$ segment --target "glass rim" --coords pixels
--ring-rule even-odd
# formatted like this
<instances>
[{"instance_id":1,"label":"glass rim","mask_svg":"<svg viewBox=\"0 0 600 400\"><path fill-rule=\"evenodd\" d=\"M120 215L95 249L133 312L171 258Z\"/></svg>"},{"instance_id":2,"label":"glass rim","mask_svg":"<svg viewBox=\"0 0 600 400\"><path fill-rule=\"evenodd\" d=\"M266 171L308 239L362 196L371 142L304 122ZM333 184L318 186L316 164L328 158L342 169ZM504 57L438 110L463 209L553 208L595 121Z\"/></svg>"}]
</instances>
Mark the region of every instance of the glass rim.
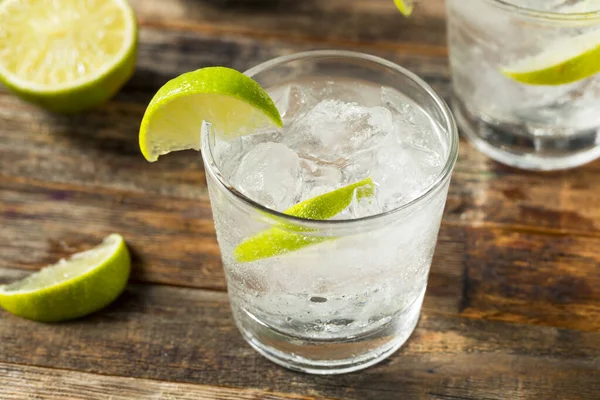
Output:
<instances>
[{"instance_id":1,"label":"glass rim","mask_svg":"<svg viewBox=\"0 0 600 400\"><path fill-rule=\"evenodd\" d=\"M534 8L521 6L508 1L509 0L484 0L506 10L515 12L533 18L557 21L576 21L600 19L600 6L594 11L570 13L563 13L555 11L551 11L539 10Z\"/></svg>"},{"instance_id":2,"label":"glass rim","mask_svg":"<svg viewBox=\"0 0 600 400\"><path fill-rule=\"evenodd\" d=\"M434 100L436 106L441 112L444 120L442 125L450 136L450 144L446 162L444 166L435 179L420 195L408 202L388 211L356 219L336 220L313 220L289 215L269 208L251 199L232 186L222 175L216 163L210 144L210 135L204 134L201 139L202 143L201 150L207 149L210 154L203 156L208 172L215 180L220 188L244 204L265 214L269 217L294 225L317 229L347 226L386 219L400 212L411 208L428 198L437 191L451 174L458 157L458 148L459 138L457 126L449 108L443 99L426 82L410 71L392 62L379 57L354 51L334 50L317 50L296 53L271 59L247 70L243 73L251 78L261 72L290 62L313 58L342 58L350 60L359 60L381 65L407 77L415 83Z\"/></svg>"}]
</instances>

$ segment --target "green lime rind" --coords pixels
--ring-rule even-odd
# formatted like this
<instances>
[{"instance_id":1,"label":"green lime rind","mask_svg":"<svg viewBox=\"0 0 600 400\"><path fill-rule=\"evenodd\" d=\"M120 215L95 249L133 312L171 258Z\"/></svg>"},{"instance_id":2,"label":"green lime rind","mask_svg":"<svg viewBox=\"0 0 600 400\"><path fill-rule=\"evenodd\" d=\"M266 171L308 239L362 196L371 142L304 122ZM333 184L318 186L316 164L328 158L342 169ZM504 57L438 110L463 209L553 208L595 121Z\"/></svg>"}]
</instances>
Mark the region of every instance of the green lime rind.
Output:
<instances>
[{"instance_id":1,"label":"green lime rind","mask_svg":"<svg viewBox=\"0 0 600 400\"><path fill-rule=\"evenodd\" d=\"M267 258L278 256L301 249L307 246L319 243L331 238L303 235L299 233L290 232L279 228L274 227L259 233L246 240L236 247L234 254L235 260L240 263L251 262Z\"/></svg>"},{"instance_id":2,"label":"green lime rind","mask_svg":"<svg viewBox=\"0 0 600 400\"><path fill-rule=\"evenodd\" d=\"M594 49L563 62L544 69L525 72L517 72L504 69L502 72L507 76L521 83L532 85L561 85L576 82L594 75L600 71L600 45Z\"/></svg>"},{"instance_id":3,"label":"green lime rind","mask_svg":"<svg viewBox=\"0 0 600 400\"><path fill-rule=\"evenodd\" d=\"M369 177L358 182L315 197L299 203L284 211L284 214L312 220L325 220L333 217L338 214L349 206L352 200L355 189L358 200L374 195L374 185L371 178Z\"/></svg>"},{"instance_id":4,"label":"green lime rind","mask_svg":"<svg viewBox=\"0 0 600 400\"><path fill-rule=\"evenodd\" d=\"M410 16L412 13L414 9L414 1L412 0L394 0L394 3L399 11L405 16Z\"/></svg>"},{"instance_id":5,"label":"green lime rind","mask_svg":"<svg viewBox=\"0 0 600 400\"><path fill-rule=\"evenodd\" d=\"M133 75L136 64L137 42L137 32L136 39L127 56L118 62L114 67L98 78L75 87L71 87L58 90L37 91L14 84L9 77L0 74L0 82L21 99L55 113L68 115L82 112L98 106L104 103L115 95Z\"/></svg>"},{"instance_id":6,"label":"green lime rind","mask_svg":"<svg viewBox=\"0 0 600 400\"><path fill-rule=\"evenodd\" d=\"M531 85L548 85L553 86L567 84L582 80L600 72L600 29L595 29L591 31L549 42L543 50L533 56L525 57L501 69L501 73L518 82Z\"/></svg>"},{"instance_id":7,"label":"green lime rind","mask_svg":"<svg viewBox=\"0 0 600 400\"><path fill-rule=\"evenodd\" d=\"M199 133L203 121L209 121L220 134L227 136L249 134L265 123L265 116L270 125L283 126L280 114L273 101L266 92L258 83L242 73L230 68L218 67L208 67L185 73L169 81L159 89L149 104L142 120L139 137L140 148L147 161L156 161L159 156L174 151L189 149L199 150L200 144Z\"/></svg>"},{"instance_id":8,"label":"green lime rind","mask_svg":"<svg viewBox=\"0 0 600 400\"><path fill-rule=\"evenodd\" d=\"M300 228L288 223L281 224L258 233L240 243L234 250L234 257L237 262L244 263L286 254L310 245L333 239L326 237L305 235L297 231L310 232L309 228ZM358 182L315 197L297 204L286 210L284 214L312 220L326 220L338 214L350 205L355 194L358 200L373 196L374 192L374 184L370 177Z\"/></svg>"},{"instance_id":9,"label":"green lime rind","mask_svg":"<svg viewBox=\"0 0 600 400\"><path fill-rule=\"evenodd\" d=\"M123 239L120 235L114 234L106 238L104 244L109 240L114 241L113 247L109 256L99 262L97 266L73 277L45 286L37 287L33 289L19 290L21 286L31 286L31 281L36 279L36 275L44 273L56 266L64 267L64 262L50 266L15 283L0 286L0 306L12 314L31 320L46 322L56 322L78 318L102 309L115 300L124 290L129 277L131 266L131 258ZM71 257L66 264L80 255L84 256L88 251Z\"/></svg>"},{"instance_id":10,"label":"green lime rind","mask_svg":"<svg viewBox=\"0 0 600 400\"><path fill-rule=\"evenodd\" d=\"M130 29L127 33L131 38L121 58L113 60L110 65L105 66L100 74L91 76L87 81L64 82L58 88L48 87L44 88L32 87L28 83L23 84L20 78L15 79L8 71L3 72L0 67L0 83L23 100L39 106L49 111L62 114L75 114L93 108L107 101L119 91L134 74L136 63L138 40L137 22L133 10L126 1L119 1L118 3L129 22ZM8 1L1 5L7 9L13 3Z\"/></svg>"}]
</instances>

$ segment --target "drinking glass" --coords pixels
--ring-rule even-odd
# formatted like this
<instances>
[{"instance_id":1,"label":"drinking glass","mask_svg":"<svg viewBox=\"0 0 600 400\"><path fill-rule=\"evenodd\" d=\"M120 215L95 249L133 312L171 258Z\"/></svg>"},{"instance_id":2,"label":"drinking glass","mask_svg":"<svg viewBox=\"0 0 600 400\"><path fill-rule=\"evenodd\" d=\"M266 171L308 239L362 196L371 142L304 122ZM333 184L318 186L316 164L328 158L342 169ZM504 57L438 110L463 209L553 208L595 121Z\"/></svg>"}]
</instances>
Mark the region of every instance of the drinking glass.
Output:
<instances>
[{"instance_id":1,"label":"drinking glass","mask_svg":"<svg viewBox=\"0 0 600 400\"><path fill-rule=\"evenodd\" d=\"M361 104L384 104L398 110L395 121L403 126L394 125L387 134L413 138L416 142L408 155L390 153L390 160L406 158L413 163L428 163L431 157L439 157L439 169L396 171L403 176L388 184L405 185L418 179L426 183L411 200L392 209L356 219L309 220L278 212L250 198L232 183L216 155L216 136L206 125L202 135L202 149L211 204L235 323L249 344L268 359L291 369L318 374L344 373L368 367L389 356L409 338L418 321L451 176L458 152L458 136L454 121L445 103L426 83L410 72L391 62L364 54L340 51L314 51L277 58L250 69L246 74L256 80L271 96L280 110L286 125L297 123L304 102L303 91L330 101L343 98L353 110ZM275 231L309 245L276 256L240 261L236 256L236 247L253 235ZM384 149L378 149L365 157L383 157ZM384 165L375 175L391 172ZM347 154L353 160L366 153ZM306 114L302 123L310 122L311 114ZM427 139L436 145L429 149ZM382 106L373 109L383 113Z\"/></svg>"},{"instance_id":2,"label":"drinking glass","mask_svg":"<svg viewBox=\"0 0 600 400\"><path fill-rule=\"evenodd\" d=\"M449 52L453 85L452 109L462 133L480 150L499 162L519 168L534 170L555 170L575 167L600 157L600 74L594 74L597 57L588 55L569 67L564 63L584 54L600 45L600 7L596 1L595 11L592 2L574 2L566 0L530 0L526 1L502 0L447 0ZM582 74L583 69L589 69L592 73Z\"/></svg>"}]
</instances>

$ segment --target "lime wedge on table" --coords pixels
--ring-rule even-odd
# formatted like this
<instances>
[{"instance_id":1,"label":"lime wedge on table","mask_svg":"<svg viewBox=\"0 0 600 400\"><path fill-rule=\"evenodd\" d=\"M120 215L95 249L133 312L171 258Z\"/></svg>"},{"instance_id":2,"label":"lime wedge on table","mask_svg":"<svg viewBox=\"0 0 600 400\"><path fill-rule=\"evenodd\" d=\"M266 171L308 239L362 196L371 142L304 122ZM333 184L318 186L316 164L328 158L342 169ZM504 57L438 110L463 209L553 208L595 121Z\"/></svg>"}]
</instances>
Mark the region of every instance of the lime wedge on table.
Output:
<instances>
[{"instance_id":1,"label":"lime wedge on table","mask_svg":"<svg viewBox=\"0 0 600 400\"><path fill-rule=\"evenodd\" d=\"M0 4L0 82L24 99L56 112L73 113L98 105L115 94L133 73L135 65L137 37L136 21L132 10L125 0L2 0Z\"/></svg>"},{"instance_id":2,"label":"lime wedge on table","mask_svg":"<svg viewBox=\"0 0 600 400\"><path fill-rule=\"evenodd\" d=\"M0 286L0 306L15 315L34 320L51 322L71 319L83 316L103 308L117 298L125 288L130 272L130 256L121 235L113 234L105 238L102 244L90 250L75 254L69 260L62 260L14 283Z\"/></svg>"},{"instance_id":3,"label":"lime wedge on table","mask_svg":"<svg viewBox=\"0 0 600 400\"><path fill-rule=\"evenodd\" d=\"M156 161L159 156L174 151L189 149L200 150L200 130L203 121L209 121L219 134L230 136L249 134L261 127L272 126L282 126L281 118L275 105L266 92L254 80L235 70L223 67L208 67L180 75L160 88L148 106L142 121L139 136L139 142L142 153L148 161Z\"/></svg>"},{"instance_id":4,"label":"lime wedge on table","mask_svg":"<svg viewBox=\"0 0 600 400\"><path fill-rule=\"evenodd\" d=\"M409 16L412 12L414 8L414 0L394 0L394 2L396 6L401 13L406 16Z\"/></svg>"},{"instance_id":5,"label":"lime wedge on table","mask_svg":"<svg viewBox=\"0 0 600 400\"><path fill-rule=\"evenodd\" d=\"M258 233L239 244L234 251L234 256L237 262L249 262L284 254L312 244L323 242L327 238L320 236L312 236L299 233L300 228L283 224L281 227L274 227ZM374 192L374 185L370 177L355 183L332 191L297 204L286 210L283 214L314 220L326 220L338 214L349 206L355 194L360 199L372 196Z\"/></svg>"},{"instance_id":6,"label":"lime wedge on table","mask_svg":"<svg viewBox=\"0 0 600 400\"><path fill-rule=\"evenodd\" d=\"M600 30L596 30L576 36L563 39L549 45L546 49L535 56L520 60L502 70L505 75L519 82L534 85L558 85L572 83L586 78L600 72Z\"/></svg>"}]
</instances>

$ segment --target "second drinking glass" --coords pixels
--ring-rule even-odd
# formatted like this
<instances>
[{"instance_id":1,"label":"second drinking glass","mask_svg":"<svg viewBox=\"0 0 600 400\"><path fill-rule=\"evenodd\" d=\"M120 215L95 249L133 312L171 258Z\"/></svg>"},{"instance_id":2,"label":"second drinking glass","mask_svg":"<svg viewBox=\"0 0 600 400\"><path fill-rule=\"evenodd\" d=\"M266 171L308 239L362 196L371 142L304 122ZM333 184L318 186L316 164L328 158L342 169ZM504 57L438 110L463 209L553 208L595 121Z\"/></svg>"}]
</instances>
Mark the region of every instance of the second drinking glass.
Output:
<instances>
[{"instance_id":1,"label":"second drinking glass","mask_svg":"<svg viewBox=\"0 0 600 400\"><path fill-rule=\"evenodd\" d=\"M600 80L598 58L600 42L600 7L597 2L532 0L527 2L510 0L447 0L448 20L448 36L454 95L452 107L462 132L479 149L491 157L503 163L521 168L537 170L551 170L575 167L600 157Z\"/></svg>"}]
</instances>

